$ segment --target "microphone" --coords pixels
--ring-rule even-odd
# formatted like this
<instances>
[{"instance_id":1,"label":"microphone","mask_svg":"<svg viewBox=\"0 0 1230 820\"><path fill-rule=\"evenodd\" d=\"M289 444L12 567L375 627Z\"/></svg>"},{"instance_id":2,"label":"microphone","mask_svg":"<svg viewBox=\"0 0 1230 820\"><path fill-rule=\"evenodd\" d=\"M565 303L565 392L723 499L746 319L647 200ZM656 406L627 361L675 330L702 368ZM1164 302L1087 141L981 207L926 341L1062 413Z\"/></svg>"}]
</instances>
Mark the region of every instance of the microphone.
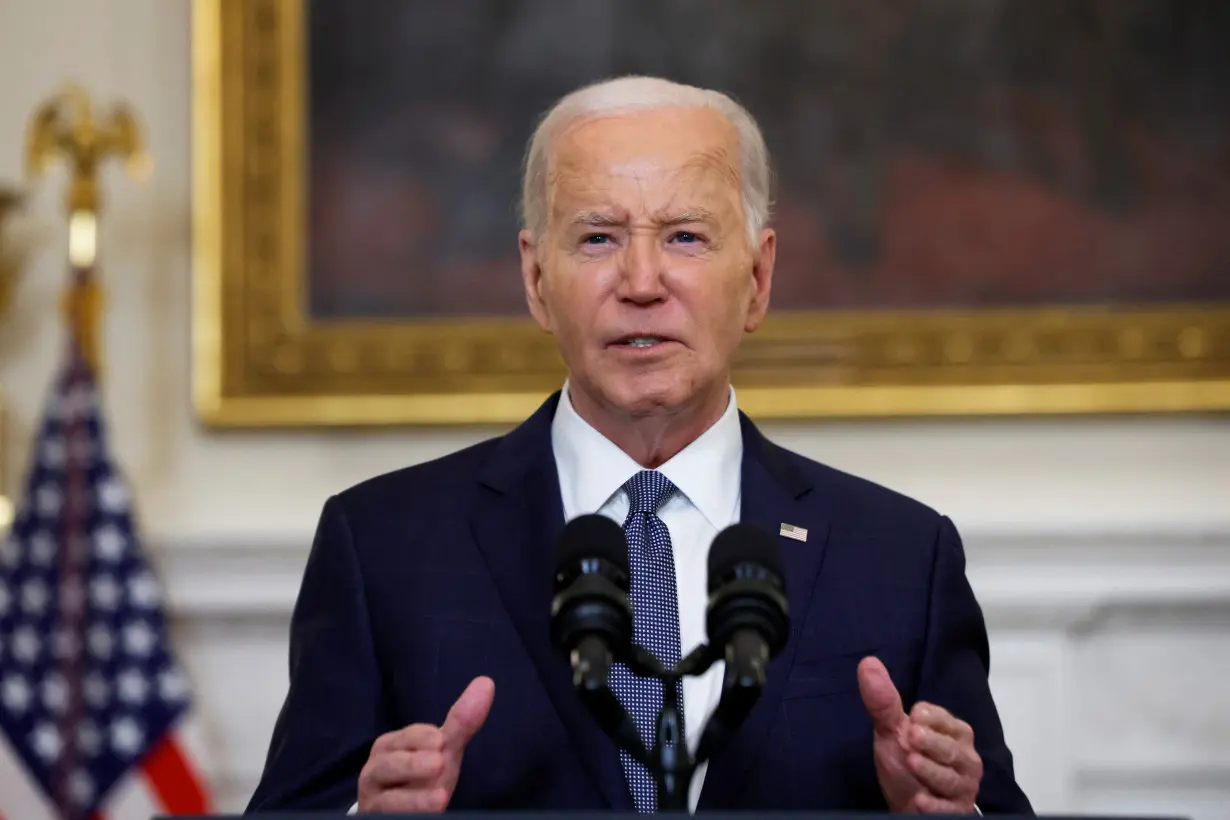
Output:
<instances>
[{"instance_id":1,"label":"microphone","mask_svg":"<svg viewBox=\"0 0 1230 820\"><path fill-rule=\"evenodd\" d=\"M606 516L588 513L573 519L566 524L556 544L554 590L551 611L550 635L553 644L570 662L573 672L573 686L606 733L624 746L640 761L648 757L633 721L609 687L611 663L628 660L632 650L633 627L627 546L622 529Z\"/></svg>"},{"instance_id":2,"label":"microphone","mask_svg":"<svg viewBox=\"0 0 1230 820\"><path fill-rule=\"evenodd\" d=\"M727 527L713 540L708 559L708 603L706 622L709 645L722 653L726 662L722 696L703 734L697 754L697 761L707 759L742 723L754 705L764 687L769 661L779 653L787 641L789 629L788 607L780 551L774 539L761 529L744 522Z\"/></svg>"}]
</instances>

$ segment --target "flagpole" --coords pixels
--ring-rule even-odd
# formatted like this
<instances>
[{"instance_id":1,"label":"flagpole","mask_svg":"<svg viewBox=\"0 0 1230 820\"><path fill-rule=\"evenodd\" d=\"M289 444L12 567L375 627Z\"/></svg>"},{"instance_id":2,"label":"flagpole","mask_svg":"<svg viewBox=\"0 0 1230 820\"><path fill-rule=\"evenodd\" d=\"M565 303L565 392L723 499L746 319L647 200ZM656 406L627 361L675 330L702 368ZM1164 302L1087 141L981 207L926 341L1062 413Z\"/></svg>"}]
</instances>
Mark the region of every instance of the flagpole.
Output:
<instances>
[{"instance_id":1,"label":"flagpole","mask_svg":"<svg viewBox=\"0 0 1230 820\"><path fill-rule=\"evenodd\" d=\"M8 236L9 217L18 211L23 203L23 197L16 189L0 185L0 317L8 313L12 294L15 288L22 259L22 254L20 250L15 251ZM0 537L9 531L15 512L13 501L7 494L7 485L0 481ZM7 410L6 404L0 400L0 452L7 451L7 437L3 431Z\"/></svg>"},{"instance_id":2,"label":"flagpole","mask_svg":"<svg viewBox=\"0 0 1230 820\"><path fill-rule=\"evenodd\" d=\"M71 174L67 194L69 279L60 304L68 326L69 362L62 387L70 402L63 416L65 449L63 503L59 558L62 629L76 648L84 645L86 638L86 595L90 549L84 534L91 511L90 470L95 454L90 452L92 438L85 410L87 399L95 394L102 367L100 332L103 304L102 290L96 275L100 205L99 170L105 161L115 156L125 161L132 176L142 178L150 165L143 150L136 120L129 108L117 104L102 118L97 117L86 91L71 84L39 106L32 116L27 135L27 172L33 177L39 176L55 158L64 160ZM67 741L57 761L51 797L65 820L77 820L81 804L74 791L74 773L78 772L77 728L84 711L84 654L79 651L68 655L63 667L67 698L57 731Z\"/></svg>"}]
</instances>

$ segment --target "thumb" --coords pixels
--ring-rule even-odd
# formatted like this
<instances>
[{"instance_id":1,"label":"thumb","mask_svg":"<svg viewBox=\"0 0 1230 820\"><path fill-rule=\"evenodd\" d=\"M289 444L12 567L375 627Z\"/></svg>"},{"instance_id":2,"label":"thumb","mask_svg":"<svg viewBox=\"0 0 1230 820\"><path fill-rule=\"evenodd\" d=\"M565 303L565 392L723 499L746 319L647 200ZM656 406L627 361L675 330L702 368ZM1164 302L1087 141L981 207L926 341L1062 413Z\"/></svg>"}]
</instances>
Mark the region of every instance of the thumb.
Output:
<instances>
[{"instance_id":1,"label":"thumb","mask_svg":"<svg viewBox=\"0 0 1230 820\"><path fill-rule=\"evenodd\" d=\"M907 717L903 709L901 698L883 663L873 656L862 659L858 667L858 679L860 691L864 705L872 719L878 734L894 736Z\"/></svg>"},{"instance_id":2,"label":"thumb","mask_svg":"<svg viewBox=\"0 0 1230 820\"><path fill-rule=\"evenodd\" d=\"M441 729L446 747L461 751L482 726L486 719L494 699L494 683L489 677L478 677L473 680L450 709Z\"/></svg>"}]
</instances>

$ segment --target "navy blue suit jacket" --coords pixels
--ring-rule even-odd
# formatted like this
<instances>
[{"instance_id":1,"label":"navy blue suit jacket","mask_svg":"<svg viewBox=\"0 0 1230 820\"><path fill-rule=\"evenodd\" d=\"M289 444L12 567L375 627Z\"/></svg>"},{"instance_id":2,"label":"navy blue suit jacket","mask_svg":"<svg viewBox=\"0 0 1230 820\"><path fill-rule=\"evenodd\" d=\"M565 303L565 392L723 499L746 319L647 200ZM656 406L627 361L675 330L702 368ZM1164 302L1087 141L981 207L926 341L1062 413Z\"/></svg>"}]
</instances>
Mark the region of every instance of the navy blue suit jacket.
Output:
<instances>
[{"instance_id":1,"label":"navy blue suit jacket","mask_svg":"<svg viewBox=\"0 0 1230 820\"><path fill-rule=\"evenodd\" d=\"M569 665L548 640L554 544L564 522L550 433L558 392L515 431L442 458L369 480L326 501L291 621L289 690L274 729L265 769L248 811L290 808L346 810L357 798L357 777L377 736L416 722L438 723L474 676L489 675L497 685L489 718L468 747L450 809L633 809L616 749L571 689ZM743 415L742 518L775 535L783 522L808 529L807 542L781 539L791 622L790 642L771 664L766 690L740 730L710 764L698 809L885 809L873 764L872 725L860 699L855 666L868 654L881 658L908 708L918 699L938 703L972 725L985 770L978 802L983 812L1031 810L1017 783L988 685L988 644L982 614L966 580L962 545L951 521L915 501L791 453L767 441Z\"/></svg>"}]
</instances>

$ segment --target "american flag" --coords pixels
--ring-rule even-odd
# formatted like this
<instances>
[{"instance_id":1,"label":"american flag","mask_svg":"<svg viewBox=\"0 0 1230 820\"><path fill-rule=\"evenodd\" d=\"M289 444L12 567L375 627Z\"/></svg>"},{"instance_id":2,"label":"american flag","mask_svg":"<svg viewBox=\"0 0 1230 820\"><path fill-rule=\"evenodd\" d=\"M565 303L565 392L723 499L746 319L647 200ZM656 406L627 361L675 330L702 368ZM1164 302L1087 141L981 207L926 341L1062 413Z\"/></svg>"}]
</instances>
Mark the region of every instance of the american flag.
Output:
<instances>
[{"instance_id":1,"label":"american flag","mask_svg":"<svg viewBox=\"0 0 1230 820\"><path fill-rule=\"evenodd\" d=\"M74 350L52 390L37 439L21 505L9 535L0 545L0 820L49 820L59 818L147 819L153 814L202 814L210 810L203 780L196 769L198 758L185 741L184 725L192 715L188 681L173 652L164 615L160 585L139 547L130 494L108 452L98 391L90 368Z\"/></svg>"}]
</instances>

